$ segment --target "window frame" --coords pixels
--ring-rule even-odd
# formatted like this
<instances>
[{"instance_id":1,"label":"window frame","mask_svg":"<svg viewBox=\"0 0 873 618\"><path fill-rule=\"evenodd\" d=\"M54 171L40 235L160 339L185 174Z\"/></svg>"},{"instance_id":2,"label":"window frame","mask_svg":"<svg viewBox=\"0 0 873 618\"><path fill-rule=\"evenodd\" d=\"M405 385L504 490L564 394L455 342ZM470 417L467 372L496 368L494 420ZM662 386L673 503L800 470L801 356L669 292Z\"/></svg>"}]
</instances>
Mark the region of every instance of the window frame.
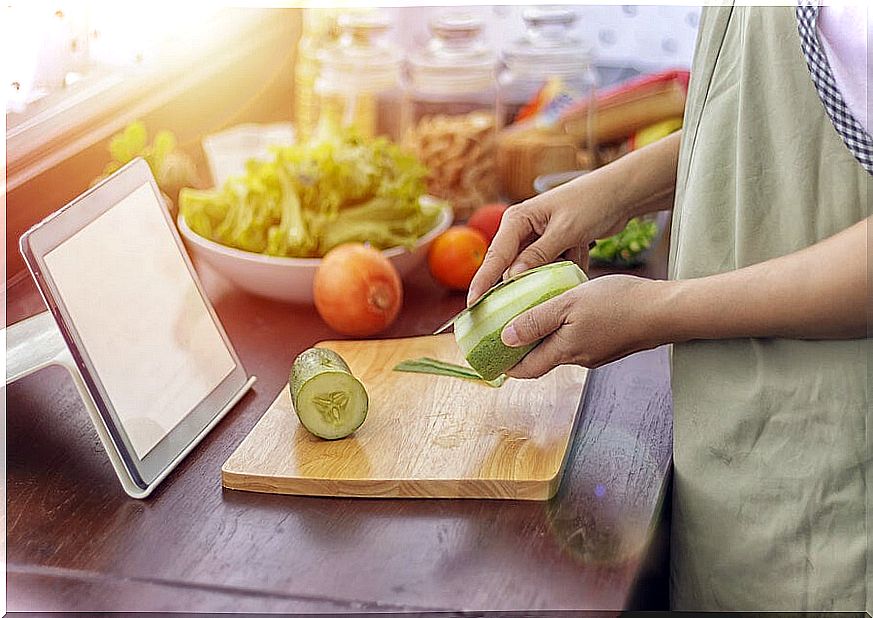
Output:
<instances>
[{"instance_id":1,"label":"window frame","mask_svg":"<svg viewBox=\"0 0 873 618\"><path fill-rule=\"evenodd\" d=\"M277 37L285 37L288 29L282 22L271 18L271 12L278 9L229 8L221 11L207 25L206 29L223 32L222 37L203 45L197 42L196 49L181 49L175 45L146 65L133 67L99 68L71 86L34 103L17 118L6 117L6 193L11 192L68 159L115 134L131 122L146 115L207 80L237 64L267 45L275 45ZM288 45L295 45L297 41L289 40ZM235 45L227 45L227 40L232 40Z\"/></svg>"}]
</instances>

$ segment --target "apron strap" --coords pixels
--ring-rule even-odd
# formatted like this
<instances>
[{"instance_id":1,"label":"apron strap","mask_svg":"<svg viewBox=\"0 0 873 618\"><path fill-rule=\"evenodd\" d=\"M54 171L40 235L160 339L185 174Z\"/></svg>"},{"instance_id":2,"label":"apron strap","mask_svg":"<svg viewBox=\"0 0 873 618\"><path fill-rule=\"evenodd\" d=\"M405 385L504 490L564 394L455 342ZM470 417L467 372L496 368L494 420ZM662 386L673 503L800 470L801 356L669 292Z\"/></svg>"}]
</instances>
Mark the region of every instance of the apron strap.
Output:
<instances>
[{"instance_id":1,"label":"apron strap","mask_svg":"<svg viewBox=\"0 0 873 618\"><path fill-rule=\"evenodd\" d=\"M819 8L817 0L800 0L796 9L796 14L802 50L813 82L828 116L836 130L851 153L867 172L873 175L873 139L856 120L846 104L838 87L826 55L817 34L816 24Z\"/></svg>"}]
</instances>

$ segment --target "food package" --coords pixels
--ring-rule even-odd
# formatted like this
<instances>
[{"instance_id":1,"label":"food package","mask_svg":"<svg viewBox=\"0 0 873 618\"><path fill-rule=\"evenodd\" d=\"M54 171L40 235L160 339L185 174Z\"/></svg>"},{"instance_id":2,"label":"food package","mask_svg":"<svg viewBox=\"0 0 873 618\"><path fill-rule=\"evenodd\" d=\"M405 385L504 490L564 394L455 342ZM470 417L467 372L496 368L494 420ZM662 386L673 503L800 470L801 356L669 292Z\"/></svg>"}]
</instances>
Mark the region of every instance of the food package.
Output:
<instances>
[{"instance_id":1,"label":"food package","mask_svg":"<svg viewBox=\"0 0 873 618\"><path fill-rule=\"evenodd\" d=\"M560 117L553 123L544 123L533 117L504 128L498 135L497 168L501 192L511 201L524 200L534 195L533 181L539 175L584 169L592 169L609 162L627 151L626 140L639 131L658 123L679 117L683 114L689 74L685 71L671 71L635 79L599 93L593 101L586 99L562 109ZM589 107L592 103L596 107L593 116L589 116Z\"/></svg>"},{"instance_id":2,"label":"food package","mask_svg":"<svg viewBox=\"0 0 873 618\"><path fill-rule=\"evenodd\" d=\"M683 117L675 117L655 124L638 131L627 141L629 150L636 150L644 147L661 139L682 128L683 122Z\"/></svg>"},{"instance_id":3,"label":"food package","mask_svg":"<svg viewBox=\"0 0 873 618\"><path fill-rule=\"evenodd\" d=\"M516 133L510 131L501 133L498 139L497 166L502 193L513 203L534 196L533 181L539 176L550 173L580 169L576 142L572 137L555 132Z\"/></svg>"},{"instance_id":4,"label":"food package","mask_svg":"<svg viewBox=\"0 0 873 618\"><path fill-rule=\"evenodd\" d=\"M689 78L689 71L669 71L664 73L634 79L597 94L594 118L594 138L597 143L608 143L628 138L637 131L664 120L683 115ZM563 131L581 141L587 139L588 101L584 101L565 110L559 122Z\"/></svg>"}]
</instances>

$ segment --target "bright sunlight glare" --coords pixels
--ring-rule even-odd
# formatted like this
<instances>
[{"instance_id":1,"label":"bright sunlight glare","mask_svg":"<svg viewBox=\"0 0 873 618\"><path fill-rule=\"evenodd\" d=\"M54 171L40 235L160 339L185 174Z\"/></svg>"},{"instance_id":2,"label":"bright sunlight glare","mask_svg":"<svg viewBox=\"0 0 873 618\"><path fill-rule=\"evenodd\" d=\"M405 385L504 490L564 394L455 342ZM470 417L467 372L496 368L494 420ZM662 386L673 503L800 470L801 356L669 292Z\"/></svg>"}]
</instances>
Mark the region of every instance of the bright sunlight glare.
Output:
<instances>
[{"instance_id":1,"label":"bright sunlight glare","mask_svg":"<svg viewBox=\"0 0 873 618\"><path fill-rule=\"evenodd\" d=\"M206 34L204 25L222 8L219 3L188 2L161 0L122 2L107 0L57 0L53 2L18 0L7 0L2 7L3 36L0 48L3 58L3 79L7 111L21 111L28 103L73 82L92 69L100 67L129 67L154 63L167 48L183 48Z\"/></svg>"}]
</instances>

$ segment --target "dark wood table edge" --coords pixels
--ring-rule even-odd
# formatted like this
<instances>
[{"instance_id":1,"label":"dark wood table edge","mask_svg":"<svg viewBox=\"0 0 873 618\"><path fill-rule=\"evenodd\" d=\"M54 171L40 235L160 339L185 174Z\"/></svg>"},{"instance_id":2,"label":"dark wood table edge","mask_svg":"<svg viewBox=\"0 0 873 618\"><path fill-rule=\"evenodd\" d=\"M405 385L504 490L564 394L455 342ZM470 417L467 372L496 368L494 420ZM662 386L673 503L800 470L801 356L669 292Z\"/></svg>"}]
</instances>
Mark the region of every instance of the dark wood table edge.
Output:
<instances>
[{"instance_id":1,"label":"dark wood table edge","mask_svg":"<svg viewBox=\"0 0 873 618\"><path fill-rule=\"evenodd\" d=\"M53 587L65 584L73 584L94 590L109 587L117 593L135 595L145 587L165 594L164 598L192 593L196 593L208 600L211 595L232 598L234 602L251 601L267 601L279 605L289 604L296 607L293 613L302 612L327 613L444 612L457 610L391 604L360 600L322 597L222 585L172 581L155 578L128 577L91 571L6 563L7 600L8 613L79 612L104 612L118 614L118 610L68 607L61 609L43 609L18 606L19 599L16 595L16 583L39 578L50 580ZM131 613L160 611L175 614L188 612L158 610L142 607L131 611ZM217 610L198 609L195 614ZM121 613L129 613L122 609Z\"/></svg>"}]
</instances>

